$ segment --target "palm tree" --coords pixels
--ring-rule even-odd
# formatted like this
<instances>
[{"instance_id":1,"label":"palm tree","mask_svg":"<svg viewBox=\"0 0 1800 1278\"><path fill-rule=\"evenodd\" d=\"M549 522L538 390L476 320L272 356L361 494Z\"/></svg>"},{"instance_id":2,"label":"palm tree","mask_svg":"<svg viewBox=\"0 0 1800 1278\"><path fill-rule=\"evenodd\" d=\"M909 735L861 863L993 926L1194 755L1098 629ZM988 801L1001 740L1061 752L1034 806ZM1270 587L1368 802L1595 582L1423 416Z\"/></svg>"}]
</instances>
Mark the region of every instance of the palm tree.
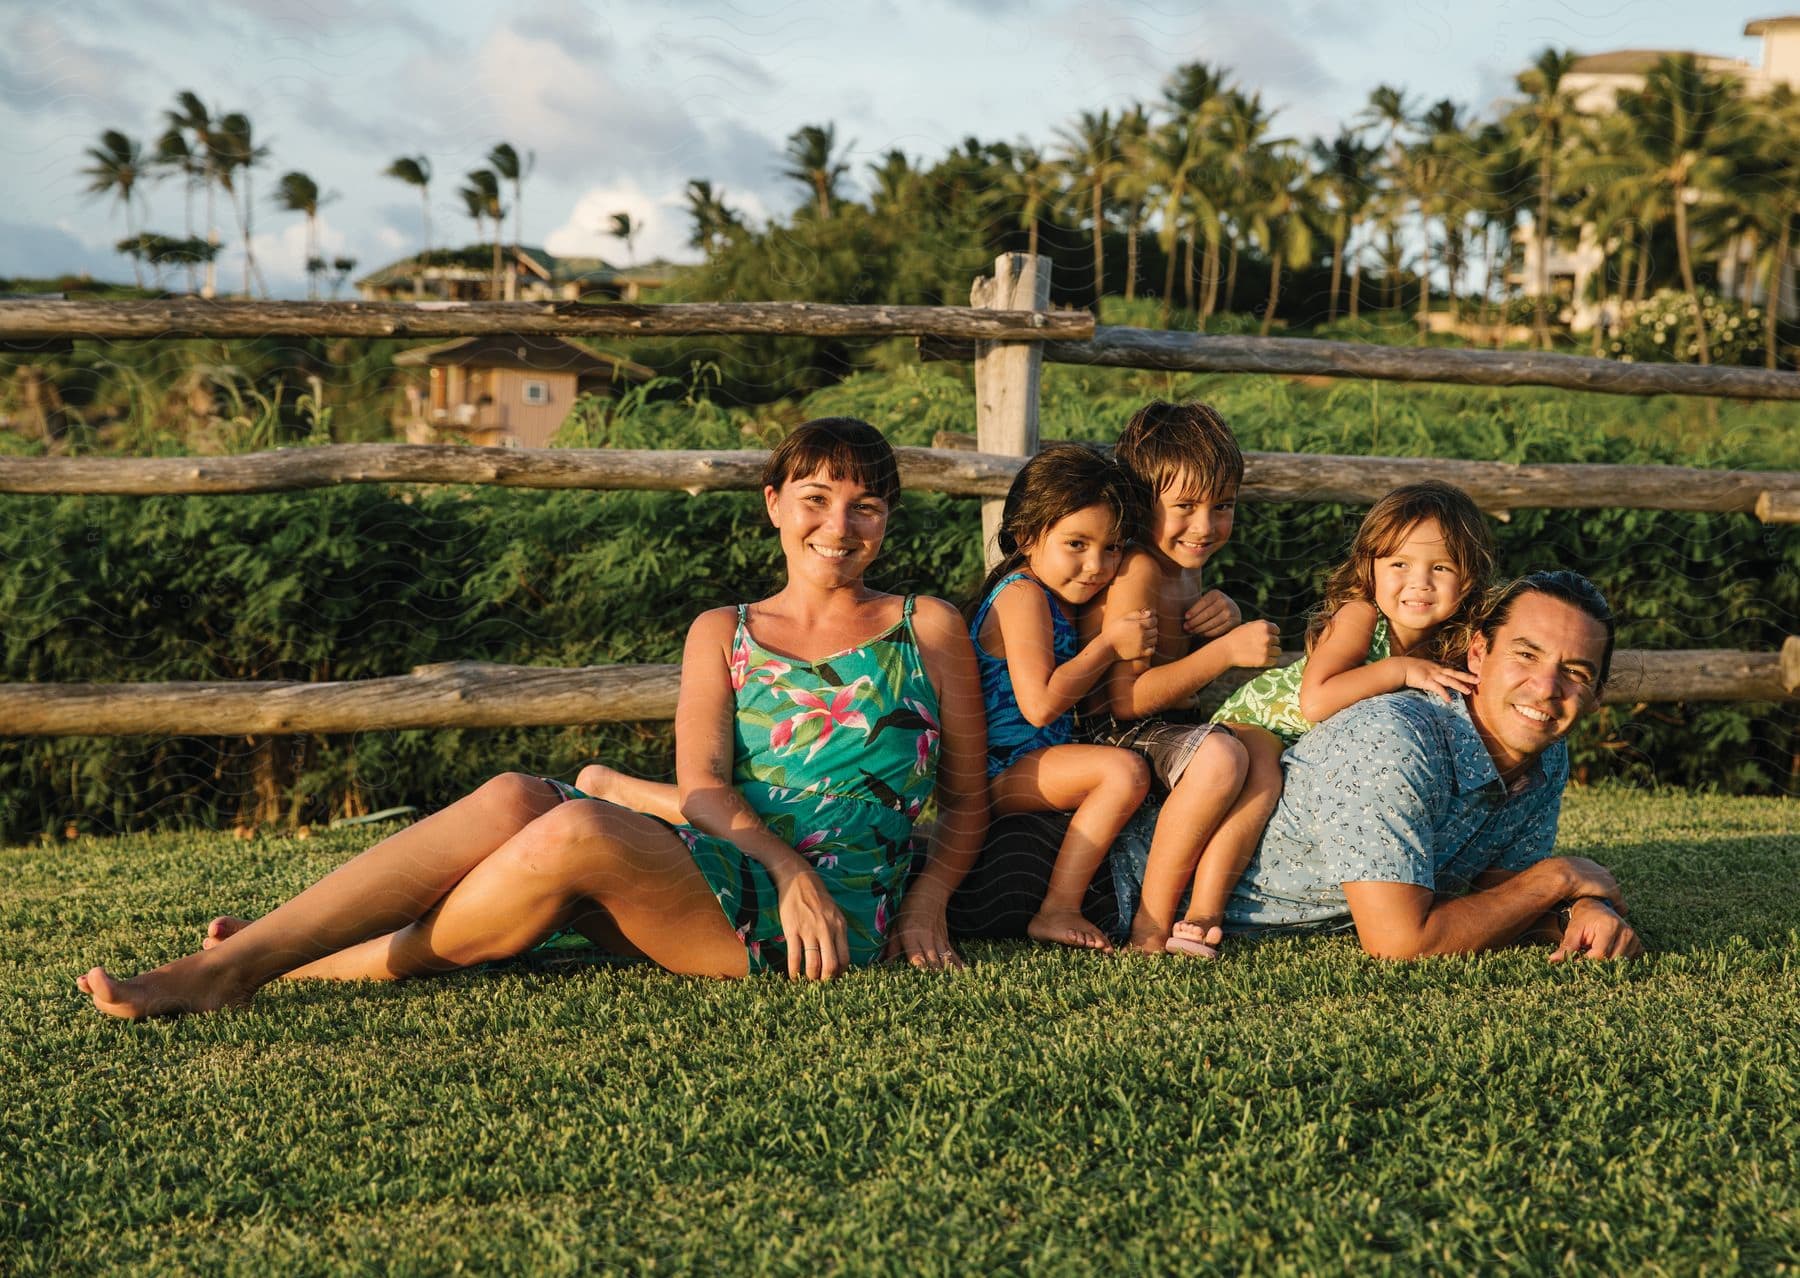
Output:
<instances>
[{"instance_id":1,"label":"palm tree","mask_svg":"<svg viewBox=\"0 0 1800 1278\"><path fill-rule=\"evenodd\" d=\"M473 185L466 185L458 188L458 194L462 199L466 215L471 217L476 223L477 243L486 241L486 220L490 203L483 190Z\"/></svg>"},{"instance_id":2,"label":"palm tree","mask_svg":"<svg viewBox=\"0 0 1800 1278\"><path fill-rule=\"evenodd\" d=\"M1179 184L1185 188L1175 205L1179 214L1187 214L1184 237L1187 257L1183 291L1190 307L1194 307L1196 225L1203 227L1206 243L1198 310L1202 329L1216 299L1220 262L1220 243L1225 199L1206 178L1218 176L1221 120L1233 92L1228 69L1196 61L1177 66L1162 87L1163 104L1172 115L1168 125L1178 134L1165 140L1160 160L1167 183L1175 178L1174 165L1187 161L1187 175Z\"/></svg>"},{"instance_id":3,"label":"palm tree","mask_svg":"<svg viewBox=\"0 0 1800 1278\"><path fill-rule=\"evenodd\" d=\"M628 264L635 263L634 240L642 229L642 223L634 220L628 212L621 211L610 214L608 234L623 241L627 247Z\"/></svg>"},{"instance_id":4,"label":"palm tree","mask_svg":"<svg viewBox=\"0 0 1800 1278\"><path fill-rule=\"evenodd\" d=\"M1113 178L1114 203L1123 223L1126 239L1127 261L1124 297L1129 301L1135 299L1140 249L1139 234L1146 208L1154 188L1149 151L1150 124L1147 112L1140 104L1121 112L1116 143L1121 162Z\"/></svg>"},{"instance_id":5,"label":"palm tree","mask_svg":"<svg viewBox=\"0 0 1800 1278\"><path fill-rule=\"evenodd\" d=\"M277 205L286 211L302 213L306 219L306 267L309 300L317 300L317 275L325 269L326 262L318 253L317 219L319 207L333 196L322 199L316 182L303 172L291 171L280 177L276 198Z\"/></svg>"},{"instance_id":6,"label":"palm tree","mask_svg":"<svg viewBox=\"0 0 1800 1278\"><path fill-rule=\"evenodd\" d=\"M1028 233L1027 253L1037 256L1041 235L1041 223L1045 209L1055 199L1061 170L1039 150L1022 141L1013 150L1010 164L1002 175L1003 186L1008 195L1017 201L1017 225Z\"/></svg>"},{"instance_id":7,"label":"palm tree","mask_svg":"<svg viewBox=\"0 0 1800 1278\"><path fill-rule=\"evenodd\" d=\"M244 294L251 295L253 275L261 283L260 271L255 262L253 248L252 215L252 169L268 156L268 148L255 144L252 123L244 112L233 112L219 118L216 129L208 134L208 154L217 153L218 159L216 166L217 180L233 201L233 207L238 217L244 252ZM242 170L241 208L239 203L236 174Z\"/></svg>"},{"instance_id":8,"label":"palm tree","mask_svg":"<svg viewBox=\"0 0 1800 1278\"><path fill-rule=\"evenodd\" d=\"M1336 322L1345 254L1357 228L1360 216L1369 204L1373 166L1380 153L1378 148L1362 142L1360 129L1341 129L1330 144L1315 138L1312 148L1319 174L1319 190L1329 223L1332 240L1332 268L1327 320ZM1352 272L1352 314L1355 308L1355 291L1359 283L1359 272Z\"/></svg>"},{"instance_id":9,"label":"palm tree","mask_svg":"<svg viewBox=\"0 0 1800 1278\"><path fill-rule=\"evenodd\" d=\"M1678 266L1693 310L1700 363L1710 364L1710 344L1694 273L1689 209L1707 191L1722 191L1737 165L1733 146L1742 135L1732 114L1737 101L1734 89L1723 78L1700 67L1693 55L1666 56L1650 71L1640 92L1619 97L1619 109L1637 125L1640 150L1648 163L1646 175L1667 194L1674 216Z\"/></svg>"},{"instance_id":10,"label":"palm tree","mask_svg":"<svg viewBox=\"0 0 1800 1278\"><path fill-rule=\"evenodd\" d=\"M1270 256L1270 291L1259 332L1265 337L1270 333L1277 308L1284 265L1302 266L1311 260L1314 245L1312 187L1313 175L1301 156L1289 146L1277 146L1264 151L1258 166L1259 197L1251 215L1252 229Z\"/></svg>"},{"instance_id":11,"label":"palm tree","mask_svg":"<svg viewBox=\"0 0 1800 1278\"><path fill-rule=\"evenodd\" d=\"M1765 367L1777 369L1777 332L1781 303L1794 245L1800 241L1800 96L1784 85L1778 87L1761 103L1763 120L1751 138L1744 140L1755 149L1747 164L1741 165L1739 186L1742 205L1740 231L1752 238L1755 254L1754 268L1763 278Z\"/></svg>"},{"instance_id":12,"label":"palm tree","mask_svg":"<svg viewBox=\"0 0 1800 1278\"><path fill-rule=\"evenodd\" d=\"M422 295L424 282L424 268L429 262L431 235L429 185L433 172L428 157L422 155L415 157L398 157L383 171L383 175L399 180L419 189L421 195L424 245L420 258L421 268L414 278L416 295Z\"/></svg>"},{"instance_id":13,"label":"palm tree","mask_svg":"<svg viewBox=\"0 0 1800 1278\"><path fill-rule=\"evenodd\" d=\"M102 133L98 146L88 148L89 165L82 171L89 179L87 192L96 195L116 194L125 214L128 242L136 241L136 233L132 214L135 189L146 173L141 145L121 131L110 129ZM132 253L134 280L140 289L143 283L138 254Z\"/></svg>"},{"instance_id":14,"label":"palm tree","mask_svg":"<svg viewBox=\"0 0 1800 1278\"><path fill-rule=\"evenodd\" d=\"M891 215L902 214L912 197L919 176L910 159L902 149L894 148L887 151L879 163L871 163L866 167L872 182L871 206L876 212Z\"/></svg>"},{"instance_id":15,"label":"palm tree","mask_svg":"<svg viewBox=\"0 0 1800 1278\"><path fill-rule=\"evenodd\" d=\"M513 183L515 194L515 226L513 244L516 250L522 241L522 182L530 173L535 164L535 152L527 151L522 161L519 153L508 143L502 142L495 145L488 154L488 162L500 178Z\"/></svg>"},{"instance_id":16,"label":"palm tree","mask_svg":"<svg viewBox=\"0 0 1800 1278\"><path fill-rule=\"evenodd\" d=\"M1224 99L1220 119L1220 165L1224 192L1218 201L1222 223L1228 210L1236 210L1229 225L1223 228L1228 254L1222 307L1229 311L1234 293L1242 234L1247 228L1249 210L1255 206L1259 174L1267 151L1288 143L1292 139L1268 137L1275 113L1263 106L1260 93L1247 94L1233 90Z\"/></svg>"},{"instance_id":17,"label":"palm tree","mask_svg":"<svg viewBox=\"0 0 1800 1278\"><path fill-rule=\"evenodd\" d=\"M474 191L481 205L485 218L492 220L494 231L492 246L492 298L500 301L502 294L502 241L505 210L500 201L499 177L492 169L480 168L469 172L466 176L469 186L462 191L465 201L469 200L469 191Z\"/></svg>"},{"instance_id":18,"label":"palm tree","mask_svg":"<svg viewBox=\"0 0 1800 1278\"><path fill-rule=\"evenodd\" d=\"M710 255L731 238L734 233L743 229L742 217L727 205L723 190L715 192L710 181L702 179L688 181L686 189L689 215L693 225L688 244Z\"/></svg>"},{"instance_id":19,"label":"palm tree","mask_svg":"<svg viewBox=\"0 0 1800 1278\"><path fill-rule=\"evenodd\" d=\"M1077 201L1084 187L1088 193L1094 265L1094 306L1097 311L1104 289L1104 200L1122 160L1117 147L1117 130L1109 109L1097 113L1082 111L1072 128L1059 129L1060 159L1071 180L1069 196Z\"/></svg>"},{"instance_id":20,"label":"palm tree","mask_svg":"<svg viewBox=\"0 0 1800 1278\"><path fill-rule=\"evenodd\" d=\"M158 139L156 153L152 163L165 174L182 178L184 192L184 238L193 239L193 195L196 184L204 180L204 159L190 143L183 129L170 125ZM190 254L185 259L190 294L197 291L196 265L200 259Z\"/></svg>"},{"instance_id":21,"label":"palm tree","mask_svg":"<svg viewBox=\"0 0 1800 1278\"><path fill-rule=\"evenodd\" d=\"M1420 341L1426 336L1430 304L1430 281L1432 253L1431 220L1436 217L1444 229L1445 263L1451 301L1454 307L1457 276L1461 268L1462 246L1459 229L1463 210L1455 194L1460 189L1461 145L1464 139L1460 107L1451 99L1439 100L1419 118L1422 137L1405 151L1402 158L1404 184L1413 196L1419 219L1422 242L1418 308Z\"/></svg>"},{"instance_id":22,"label":"palm tree","mask_svg":"<svg viewBox=\"0 0 1800 1278\"><path fill-rule=\"evenodd\" d=\"M837 198L836 184L848 172L848 166L839 158L834 124L803 126L789 137L786 144L786 154L791 166L782 171L782 175L802 183L814 199L817 215L822 219L828 219Z\"/></svg>"},{"instance_id":23,"label":"palm tree","mask_svg":"<svg viewBox=\"0 0 1800 1278\"><path fill-rule=\"evenodd\" d=\"M205 280L201 295L211 298L216 294L216 258L220 241L215 218L214 187L221 183L224 161L220 149L220 140L212 122L212 114L194 91L181 91L176 98L176 108L164 111L168 128L189 140L189 151L195 158L198 177L204 187L206 198L207 243L213 250L205 259Z\"/></svg>"},{"instance_id":24,"label":"palm tree","mask_svg":"<svg viewBox=\"0 0 1800 1278\"><path fill-rule=\"evenodd\" d=\"M1562 82L1577 58L1573 51L1545 47L1532 67L1517 76L1517 87L1528 99L1512 112L1527 150L1537 161L1536 189L1537 205L1534 215L1538 278L1534 283L1534 328L1539 346L1547 350L1550 345L1547 307L1550 290L1548 268L1551 232L1551 208L1556 186L1556 169L1566 136L1577 115L1574 97L1562 88Z\"/></svg>"}]
</instances>

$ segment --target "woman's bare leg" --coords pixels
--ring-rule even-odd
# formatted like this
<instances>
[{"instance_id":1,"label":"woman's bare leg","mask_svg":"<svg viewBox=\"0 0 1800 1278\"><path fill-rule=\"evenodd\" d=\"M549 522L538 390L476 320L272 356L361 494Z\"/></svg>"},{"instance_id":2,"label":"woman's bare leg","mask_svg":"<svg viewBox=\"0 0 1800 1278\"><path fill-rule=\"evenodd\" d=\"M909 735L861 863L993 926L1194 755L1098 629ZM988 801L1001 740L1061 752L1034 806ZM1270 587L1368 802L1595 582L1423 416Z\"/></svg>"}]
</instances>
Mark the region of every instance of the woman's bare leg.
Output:
<instances>
[{"instance_id":1,"label":"woman's bare leg","mask_svg":"<svg viewBox=\"0 0 1800 1278\"><path fill-rule=\"evenodd\" d=\"M686 819L680 808L678 787L671 783L656 782L628 774L595 762L582 768L576 780L576 788L597 799L601 799L638 812L646 813L676 825L685 823Z\"/></svg>"},{"instance_id":2,"label":"woman's bare leg","mask_svg":"<svg viewBox=\"0 0 1800 1278\"><path fill-rule=\"evenodd\" d=\"M102 1011L127 1017L210 1010L245 1001L270 980L324 956L416 921L476 866L526 826L561 803L560 794L543 782L518 773L494 778L467 797L370 848L268 914L232 933L229 945L219 944L127 981L118 981L97 966L77 982Z\"/></svg>"},{"instance_id":3,"label":"woman's bare leg","mask_svg":"<svg viewBox=\"0 0 1800 1278\"><path fill-rule=\"evenodd\" d=\"M473 869L439 904L411 925L327 956L287 974L294 979L389 980L434 974L516 955L600 904L619 935L639 952L673 972L718 977L744 976L748 966L747 953L682 841L656 822L611 805L570 801L529 826Z\"/></svg>"},{"instance_id":4,"label":"woman's bare leg","mask_svg":"<svg viewBox=\"0 0 1800 1278\"><path fill-rule=\"evenodd\" d=\"M1037 941L1110 951L1110 940L1080 912L1085 893L1115 838L1143 801L1151 782L1146 762L1135 752L1097 745L1060 745L1037 751L1019 760L990 783L995 815L1032 811L1073 811L1068 830L1058 850L1044 900L1028 926L1028 934Z\"/></svg>"},{"instance_id":5,"label":"woman's bare leg","mask_svg":"<svg viewBox=\"0 0 1800 1278\"><path fill-rule=\"evenodd\" d=\"M1165 953L1174 929L1176 909L1183 891L1190 885L1200 852L1238 798L1247 769L1246 750L1233 736L1216 730L1203 740L1162 807L1153 834L1136 914L1131 923L1130 946L1146 952Z\"/></svg>"}]
</instances>

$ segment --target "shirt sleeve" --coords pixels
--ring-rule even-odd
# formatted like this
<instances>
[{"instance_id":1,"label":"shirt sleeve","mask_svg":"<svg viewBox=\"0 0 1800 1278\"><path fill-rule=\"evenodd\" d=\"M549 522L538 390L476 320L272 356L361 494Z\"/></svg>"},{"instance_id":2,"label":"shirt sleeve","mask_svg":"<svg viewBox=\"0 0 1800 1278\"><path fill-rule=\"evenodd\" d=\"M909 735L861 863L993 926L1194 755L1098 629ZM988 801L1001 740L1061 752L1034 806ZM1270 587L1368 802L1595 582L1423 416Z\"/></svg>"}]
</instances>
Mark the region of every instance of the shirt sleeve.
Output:
<instances>
[{"instance_id":1,"label":"shirt sleeve","mask_svg":"<svg viewBox=\"0 0 1800 1278\"><path fill-rule=\"evenodd\" d=\"M1314 760L1305 774L1317 783L1303 800L1313 813L1316 844L1323 863L1321 878L1334 883L1394 881L1435 890L1434 848L1437 836L1433 815L1446 809L1451 781L1446 747L1414 715L1394 712L1379 713L1369 704L1354 732L1330 734L1331 748L1338 757ZM1304 740L1298 750L1326 744L1317 731Z\"/></svg>"},{"instance_id":2,"label":"shirt sleeve","mask_svg":"<svg viewBox=\"0 0 1800 1278\"><path fill-rule=\"evenodd\" d=\"M1542 756L1541 774L1531 792L1520 801L1518 825L1507 843L1490 868L1516 873L1552 855L1558 831L1561 801L1569 773L1569 763L1566 743L1559 742Z\"/></svg>"}]
</instances>

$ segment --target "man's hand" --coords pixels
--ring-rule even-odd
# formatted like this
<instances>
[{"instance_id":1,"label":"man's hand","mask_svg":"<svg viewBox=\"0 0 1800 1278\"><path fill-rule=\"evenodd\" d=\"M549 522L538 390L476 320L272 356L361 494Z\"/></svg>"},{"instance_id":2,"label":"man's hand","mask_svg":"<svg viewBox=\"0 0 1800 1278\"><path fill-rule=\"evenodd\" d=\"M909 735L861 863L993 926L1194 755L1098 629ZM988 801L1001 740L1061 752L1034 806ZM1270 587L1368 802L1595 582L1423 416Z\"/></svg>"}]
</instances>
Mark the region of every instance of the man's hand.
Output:
<instances>
[{"instance_id":1,"label":"man's hand","mask_svg":"<svg viewBox=\"0 0 1800 1278\"><path fill-rule=\"evenodd\" d=\"M1207 640L1219 638L1243 622L1241 612L1236 603L1217 589L1206 592L1183 615L1182 627L1185 633Z\"/></svg>"},{"instance_id":2,"label":"man's hand","mask_svg":"<svg viewBox=\"0 0 1800 1278\"><path fill-rule=\"evenodd\" d=\"M1566 901L1577 898L1601 898L1620 914L1626 913L1625 902L1616 879L1607 868L1589 859L1580 857L1560 857L1553 860L1560 862L1565 876L1565 888L1562 899Z\"/></svg>"},{"instance_id":3,"label":"man's hand","mask_svg":"<svg viewBox=\"0 0 1800 1278\"><path fill-rule=\"evenodd\" d=\"M1635 958L1643 954L1643 947L1634 930L1605 902L1596 898L1584 898L1575 902L1571 910L1570 922L1555 950L1549 956L1549 962L1558 963L1572 957L1592 959Z\"/></svg>"}]
</instances>

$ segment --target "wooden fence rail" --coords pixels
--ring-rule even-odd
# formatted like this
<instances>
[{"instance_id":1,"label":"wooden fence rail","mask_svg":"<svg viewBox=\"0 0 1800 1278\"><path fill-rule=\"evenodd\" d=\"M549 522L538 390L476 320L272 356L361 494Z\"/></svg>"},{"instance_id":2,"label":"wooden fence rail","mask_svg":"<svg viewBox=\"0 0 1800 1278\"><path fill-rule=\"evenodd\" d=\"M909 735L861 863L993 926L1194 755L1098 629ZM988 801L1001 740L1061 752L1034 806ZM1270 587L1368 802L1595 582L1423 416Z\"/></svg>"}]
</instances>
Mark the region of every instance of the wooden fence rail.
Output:
<instances>
[{"instance_id":1,"label":"wooden fence rail","mask_svg":"<svg viewBox=\"0 0 1800 1278\"><path fill-rule=\"evenodd\" d=\"M490 728L672 719L678 694L678 665L597 666L571 669L454 662L416 668L410 675L342 682L198 682L151 684L0 684L0 733L7 735L271 735L411 729ZM1618 652L1604 701L1625 704L1662 701L1800 701L1800 637L1789 637L1779 654L1722 650ZM1218 700L1254 673L1234 670L1208 688ZM1299 652L1287 652L1282 661L1298 660Z\"/></svg>"},{"instance_id":2,"label":"wooden fence rail","mask_svg":"<svg viewBox=\"0 0 1800 1278\"><path fill-rule=\"evenodd\" d=\"M1531 385L1610 394L1642 396L1663 394L1791 401L1800 399L1800 374L1752 368L1636 363L1554 353L1391 346L1317 339L1212 335L1100 325L1090 340L1053 340L1041 343L1041 357L1045 362L1168 371L1251 373L1499 386ZM972 361L977 353L972 341L927 336L918 341L921 360Z\"/></svg>"},{"instance_id":3,"label":"wooden fence rail","mask_svg":"<svg viewBox=\"0 0 1800 1278\"><path fill-rule=\"evenodd\" d=\"M289 491L346 483L463 483L527 488L706 491L755 489L768 453L756 451L471 448L452 445L328 445L217 457L129 458L0 458L0 494L213 495ZM1399 484L1435 477L1463 486L1483 509L1499 514L1518 508L1622 508L1755 513L1766 521L1800 522L1800 472L1733 471L1646 465L1516 464L1449 459L1368 457L1250 452L1242 495L1253 500L1370 503ZM968 497L1003 497L1023 458L971 451L972 437L941 434L937 442L947 448L898 448L904 487Z\"/></svg>"},{"instance_id":4,"label":"wooden fence rail","mask_svg":"<svg viewBox=\"0 0 1800 1278\"><path fill-rule=\"evenodd\" d=\"M759 335L870 338L932 335L970 340L1025 342L1092 337L1096 327L1088 311L1002 310L968 307L856 305L803 302L752 302L643 304L559 302L263 302L178 299L141 301L0 300L0 341L17 342L73 338L96 340L285 337L432 338L500 334L605 337L705 335Z\"/></svg>"}]
</instances>

